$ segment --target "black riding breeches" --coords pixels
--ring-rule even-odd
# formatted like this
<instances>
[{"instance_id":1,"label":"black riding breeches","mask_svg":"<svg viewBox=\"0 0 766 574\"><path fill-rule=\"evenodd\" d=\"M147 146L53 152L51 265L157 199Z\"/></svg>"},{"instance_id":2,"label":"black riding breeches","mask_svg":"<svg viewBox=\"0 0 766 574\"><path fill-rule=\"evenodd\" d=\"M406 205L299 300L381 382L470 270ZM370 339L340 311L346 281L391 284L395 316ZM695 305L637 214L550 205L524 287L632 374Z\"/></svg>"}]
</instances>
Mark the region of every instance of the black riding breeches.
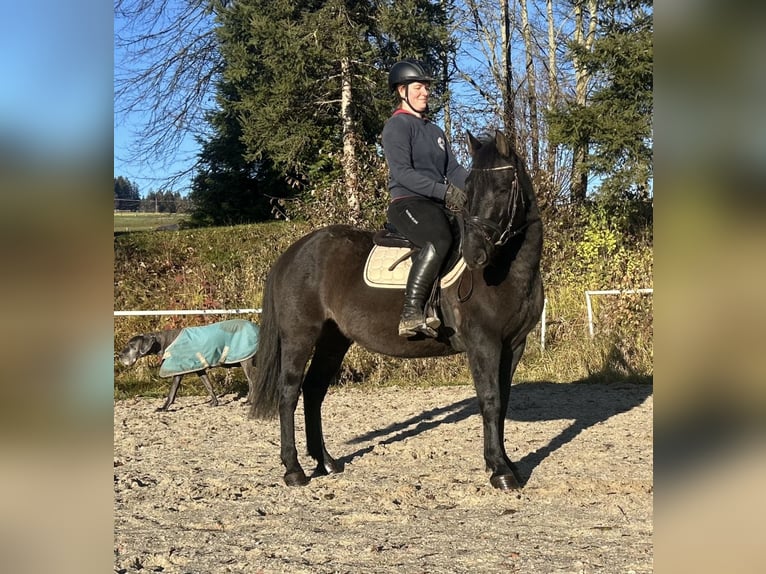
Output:
<instances>
[{"instance_id":1,"label":"black riding breeches","mask_svg":"<svg viewBox=\"0 0 766 574\"><path fill-rule=\"evenodd\" d=\"M438 257L442 264L448 256L453 239L450 225L444 207L430 199L421 197L408 197L391 202L387 211L388 221L396 227L397 231L406 237L417 246L422 248L427 243L431 243L434 247Z\"/></svg>"}]
</instances>

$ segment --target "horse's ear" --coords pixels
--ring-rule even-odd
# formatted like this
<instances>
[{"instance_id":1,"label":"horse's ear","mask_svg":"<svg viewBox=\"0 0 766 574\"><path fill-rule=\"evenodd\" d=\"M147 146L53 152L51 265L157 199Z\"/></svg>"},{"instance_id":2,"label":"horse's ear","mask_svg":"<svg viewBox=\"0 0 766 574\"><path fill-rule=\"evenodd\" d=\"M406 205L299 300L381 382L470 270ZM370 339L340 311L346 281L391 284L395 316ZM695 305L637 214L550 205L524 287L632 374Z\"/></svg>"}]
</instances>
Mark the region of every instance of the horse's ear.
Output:
<instances>
[{"instance_id":1,"label":"horse's ear","mask_svg":"<svg viewBox=\"0 0 766 574\"><path fill-rule=\"evenodd\" d=\"M466 131L468 138L468 150L470 155L473 156L478 150L482 145L468 130Z\"/></svg>"},{"instance_id":2,"label":"horse's ear","mask_svg":"<svg viewBox=\"0 0 766 574\"><path fill-rule=\"evenodd\" d=\"M509 141L508 140L503 132L499 130L496 130L495 138L495 142L496 148L501 156L507 158L511 158L512 152Z\"/></svg>"}]
</instances>

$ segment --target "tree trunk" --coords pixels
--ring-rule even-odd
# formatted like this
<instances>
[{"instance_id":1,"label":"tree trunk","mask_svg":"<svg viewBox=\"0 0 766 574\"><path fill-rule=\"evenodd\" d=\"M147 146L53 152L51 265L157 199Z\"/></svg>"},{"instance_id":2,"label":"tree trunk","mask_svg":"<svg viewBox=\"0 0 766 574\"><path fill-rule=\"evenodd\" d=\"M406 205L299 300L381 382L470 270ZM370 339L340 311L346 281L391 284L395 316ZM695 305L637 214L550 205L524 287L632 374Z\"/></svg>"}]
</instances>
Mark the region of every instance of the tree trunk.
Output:
<instances>
[{"instance_id":1,"label":"tree trunk","mask_svg":"<svg viewBox=\"0 0 766 574\"><path fill-rule=\"evenodd\" d=\"M341 61L341 111L343 142L342 166L343 170L347 204L349 208L349 217L352 224L359 223L361 216L361 204L359 196L359 172L358 159L356 155L356 145L357 137L352 116L352 85L351 66L349 58L345 57Z\"/></svg>"},{"instance_id":2,"label":"tree trunk","mask_svg":"<svg viewBox=\"0 0 766 574\"><path fill-rule=\"evenodd\" d=\"M444 90L444 102L443 106L444 122L444 132L449 142L451 142L452 136L451 97L451 91L449 85L449 52L448 48L449 42L449 32L446 40L440 51L440 58L442 66L441 79L441 84ZM448 6L446 0L441 0L441 6L447 14Z\"/></svg>"},{"instance_id":3,"label":"tree trunk","mask_svg":"<svg viewBox=\"0 0 766 574\"><path fill-rule=\"evenodd\" d=\"M506 134L514 144L514 148L518 149L515 119L513 84L512 53L511 37L512 31L511 18L509 0L501 0L501 46L502 50L501 71L502 84L501 87L503 106L503 119L504 129Z\"/></svg>"},{"instance_id":4,"label":"tree trunk","mask_svg":"<svg viewBox=\"0 0 766 574\"><path fill-rule=\"evenodd\" d=\"M546 4L547 14L548 44L548 76L549 92L548 111L555 109L558 103L559 95L556 52L557 48L555 33L555 27L553 9L553 0L547 0ZM547 174L552 178L555 171L556 163L556 147L549 142L547 150L546 167Z\"/></svg>"},{"instance_id":5,"label":"tree trunk","mask_svg":"<svg viewBox=\"0 0 766 574\"><path fill-rule=\"evenodd\" d=\"M576 44L581 45L585 50L590 51L594 42L597 22L597 0L587 0L589 15L587 34L584 28L584 18L583 7L586 0L581 0L574 5L575 23L574 40ZM573 164L571 197L574 202L583 202L587 195L587 175L588 141L580 141L573 150ZM584 107L587 103L587 90L590 77L579 58L575 56L574 63L576 84L575 89L575 99L577 104Z\"/></svg>"},{"instance_id":6,"label":"tree trunk","mask_svg":"<svg viewBox=\"0 0 766 574\"><path fill-rule=\"evenodd\" d=\"M531 168L534 175L539 174L539 128L537 110L536 77L533 58L533 47L528 18L527 5L527 0L520 0L522 27L522 34L525 47L526 80L527 84L527 99L529 114L531 158L532 162Z\"/></svg>"}]
</instances>

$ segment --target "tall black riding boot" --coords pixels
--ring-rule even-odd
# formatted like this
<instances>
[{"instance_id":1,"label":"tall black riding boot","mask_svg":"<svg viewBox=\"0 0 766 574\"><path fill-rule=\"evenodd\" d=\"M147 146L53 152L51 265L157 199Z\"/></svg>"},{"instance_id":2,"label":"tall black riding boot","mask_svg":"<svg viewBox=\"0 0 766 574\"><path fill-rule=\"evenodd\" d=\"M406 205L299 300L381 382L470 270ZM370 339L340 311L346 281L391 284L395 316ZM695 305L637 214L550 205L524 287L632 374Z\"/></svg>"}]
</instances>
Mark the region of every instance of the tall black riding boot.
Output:
<instances>
[{"instance_id":1,"label":"tall black riding boot","mask_svg":"<svg viewBox=\"0 0 766 574\"><path fill-rule=\"evenodd\" d=\"M420 251L413 261L408 277L405 293L405 299L398 330L399 335L406 337L413 336L419 332L431 336L436 336L431 326L438 328L438 324L427 325L424 315L424 305L431 292L434 283L437 278L442 262L438 256L434 247L431 243L427 243Z\"/></svg>"}]
</instances>

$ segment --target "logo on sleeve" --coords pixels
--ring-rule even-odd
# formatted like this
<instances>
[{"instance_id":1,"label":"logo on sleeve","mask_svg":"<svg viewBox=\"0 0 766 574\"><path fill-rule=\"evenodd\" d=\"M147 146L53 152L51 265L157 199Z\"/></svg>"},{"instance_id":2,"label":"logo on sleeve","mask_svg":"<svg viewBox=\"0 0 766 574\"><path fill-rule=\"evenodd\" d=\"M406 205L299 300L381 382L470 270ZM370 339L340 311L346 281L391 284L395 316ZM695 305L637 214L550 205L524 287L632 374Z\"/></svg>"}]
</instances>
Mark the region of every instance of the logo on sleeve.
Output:
<instances>
[{"instance_id":1,"label":"logo on sleeve","mask_svg":"<svg viewBox=\"0 0 766 574\"><path fill-rule=\"evenodd\" d=\"M439 138L438 136L437 142L442 151L445 151L445 143L444 139L440 136Z\"/></svg>"}]
</instances>

